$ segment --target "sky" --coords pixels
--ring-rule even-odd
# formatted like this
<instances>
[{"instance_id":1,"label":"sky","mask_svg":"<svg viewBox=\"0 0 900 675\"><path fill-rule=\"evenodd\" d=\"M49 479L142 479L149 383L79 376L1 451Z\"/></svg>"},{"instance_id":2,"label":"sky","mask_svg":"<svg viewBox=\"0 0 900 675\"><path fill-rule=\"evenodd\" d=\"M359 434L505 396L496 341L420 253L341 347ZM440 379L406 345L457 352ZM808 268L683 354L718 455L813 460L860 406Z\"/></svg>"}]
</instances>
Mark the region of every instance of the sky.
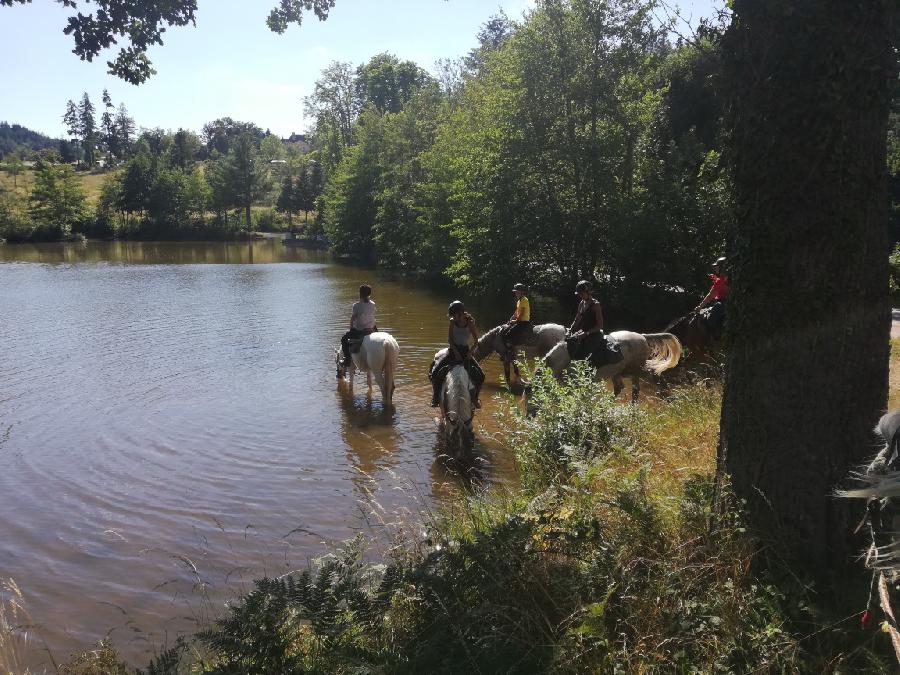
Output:
<instances>
[{"instance_id":1,"label":"sky","mask_svg":"<svg viewBox=\"0 0 900 675\"><path fill-rule=\"evenodd\" d=\"M196 27L170 28L163 37L165 45L154 47L149 53L157 74L141 86L133 86L107 74L106 62L115 51L106 52L89 64L71 53L73 41L62 33L68 12L51 0L34 0L31 4L0 8L0 121L18 123L56 138L66 136L61 119L68 99L78 100L86 90L99 111L103 88L108 89L115 104L124 103L139 127L186 128L199 132L204 123L225 116L252 122L283 136L306 130L301 99L310 93L323 67L336 60L359 64L385 50L432 71L437 59L460 57L476 45L478 28L500 9L517 20L534 5L534 0L338 0L327 21L319 22L312 14L280 36L269 31L264 21L277 0L199 0ZM711 14L718 0L680 0L681 15L694 21ZM81 1L81 12L91 9Z\"/></svg>"}]
</instances>

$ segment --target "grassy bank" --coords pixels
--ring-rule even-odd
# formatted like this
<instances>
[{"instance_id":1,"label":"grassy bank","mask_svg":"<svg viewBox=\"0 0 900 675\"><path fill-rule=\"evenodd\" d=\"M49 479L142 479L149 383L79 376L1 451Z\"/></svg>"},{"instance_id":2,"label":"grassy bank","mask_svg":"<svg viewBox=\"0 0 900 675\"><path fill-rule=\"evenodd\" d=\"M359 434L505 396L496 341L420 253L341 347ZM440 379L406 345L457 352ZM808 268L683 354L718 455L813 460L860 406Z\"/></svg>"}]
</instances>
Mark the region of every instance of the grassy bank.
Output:
<instances>
[{"instance_id":1,"label":"grassy bank","mask_svg":"<svg viewBox=\"0 0 900 675\"><path fill-rule=\"evenodd\" d=\"M398 531L389 558L378 565L365 562L363 537L311 565L309 571L286 578L259 580L254 590L224 611L224 617L204 632L178 644L150 666L153 673L464 673L611 672L892 672L886 635L857 628L868 585L862 569L851 582L843 604L830 587L821 589L771 559L759 557L760 547L744 531L737 513L712 520L710 512L721 389L715 380L678 386L667 400L650 400L635 408L616 401L584 371L577 371L565 389L551 379L537 378L533 389L538 415L528 419L513 405L504 412L502 433L517 461L522 484L514 490L473 491L428 517L426 537ZM78 674L131 672L103 645L79 656L60 672Z\"/></svg>"},{"instance_id":2,"label":"grassy bank","mask_svg":"<svg viewBox=\"0 0 900 675\"><path fill-rule=\"evenodd\" d=\"M27 201L32 189L34 181L34 171L29 167L24 169L14 178L8 171L0 170L0 187ZM98 172L80 171L76 174L87 199L88 204L92 207L96 205L101 193L103 185L108 176L115 175L116 170Z\"/></svg>"}]
</instances>

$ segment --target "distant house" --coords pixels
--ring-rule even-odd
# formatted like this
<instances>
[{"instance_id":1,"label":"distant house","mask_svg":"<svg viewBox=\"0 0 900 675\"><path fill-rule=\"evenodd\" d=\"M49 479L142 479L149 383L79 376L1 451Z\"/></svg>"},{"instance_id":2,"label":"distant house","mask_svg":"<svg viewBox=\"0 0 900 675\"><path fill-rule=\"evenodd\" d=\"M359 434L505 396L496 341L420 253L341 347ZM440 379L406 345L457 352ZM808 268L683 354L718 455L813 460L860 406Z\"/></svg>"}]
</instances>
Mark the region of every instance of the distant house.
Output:
<instances>
[{"instance_id":1,"label":"distant house","mask_svg":"<svg viewBox=\"0 0 900 675\"><path fill-rule=\"evenodd\" d=\"M287 138L282 139L282 141L285 145L290 145L294 147L302 154L308 154L311 150L311 145L306 134L301 134L293 133Z\"/></svg>"}]
</instances>

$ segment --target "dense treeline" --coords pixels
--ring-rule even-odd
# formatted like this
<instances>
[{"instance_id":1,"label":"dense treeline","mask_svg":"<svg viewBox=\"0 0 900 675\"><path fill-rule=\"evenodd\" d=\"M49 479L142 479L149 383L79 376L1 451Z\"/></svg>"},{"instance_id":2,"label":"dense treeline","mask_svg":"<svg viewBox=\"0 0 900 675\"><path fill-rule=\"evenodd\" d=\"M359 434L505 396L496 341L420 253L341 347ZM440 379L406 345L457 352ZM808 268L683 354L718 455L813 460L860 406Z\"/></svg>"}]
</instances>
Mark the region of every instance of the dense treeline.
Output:
<instances>
[{"instance_id":1,"label":"dense treeline","mask_svg":"<svg viewBox=\"0 0 900 675\"><path fill-rule=\"evenodd\" d=\"M15 156L3 165L15 189L9 191L0 183L0 236L11 241L45 241L78 236L97 237L198 239L230 237L252 228L269 229L292 224L294 215L304 211L304 228L313 237L321 228L318 219L309 217L322 186L321 171L312 157L251 123L222 118L204 125L201 135L180 128L177 132L146 128L134 138L134 124L122 107L102 134L92 124L92 108L86 93L79 106L71 103L67 112L77 144L79 162L86 170L104 163L107 169L94 204L89 203L75 170L56 150L41 151L31 171ZM30 189L20 180L31 176Z\"/></svg>"},{"instance_id":2,"label":"dense treeline","mask_svg":"<svg viewBox=\"0 0 900 675\"><path fill-rule=\"evenodd\" d=\"M519 25L500 15L484 26L478 48L459 61L443 63L437 79L384 54L354 72L345 64L335 63L325 71L306 107L316 116L315 144L328 170L323 203L324 224L336 252L409 272L436 271L461 284L477 288L505 288L516 279L553 291L586 276L603 280L609 293L633 296L676 287L693 289L705 282L705 265L722 247L731 212L728 178L721 160L721 105L713 89L718 71L717 32L705 27L695 43L672 44L651 16L649 3L631 0L609 3L544 1Z\"/></svg>"},{"instance_id":3,"label":"dense treeline","mask_svg":"<svg viewBox=\"0 0 900 675\"><path fill-rule=\"evenodd\" d=\"M25 154L30 154L43 149L57 147L60 141L46 136L18 124L10 124L6 122L0 122L0 159L16 153L20 155Z\"/></svg>"}]
</instances>

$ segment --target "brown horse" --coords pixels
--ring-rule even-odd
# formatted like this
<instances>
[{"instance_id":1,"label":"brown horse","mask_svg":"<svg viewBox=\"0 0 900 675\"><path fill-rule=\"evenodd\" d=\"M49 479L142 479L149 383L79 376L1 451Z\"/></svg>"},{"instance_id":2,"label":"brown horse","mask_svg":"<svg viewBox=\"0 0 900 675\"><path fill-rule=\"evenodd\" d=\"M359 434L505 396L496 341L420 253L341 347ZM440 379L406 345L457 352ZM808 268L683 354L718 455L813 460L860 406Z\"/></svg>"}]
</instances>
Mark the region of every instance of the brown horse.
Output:
<instances>
[{"instance_id":1,"label":"brown horse","mask_svg":"<svg viewBox=\"0 0 900 675\"><path fill-rule=\"evenodd\" d=\"M690 356L698 360L703 360L710 356L714 356L720 352L722 347L721 342L708 329L706 320L702 313L695 310L688 314L675 320L665 328L664 332L676 336L680 342L689 352Z\"/></svg>"}]
</instances>

